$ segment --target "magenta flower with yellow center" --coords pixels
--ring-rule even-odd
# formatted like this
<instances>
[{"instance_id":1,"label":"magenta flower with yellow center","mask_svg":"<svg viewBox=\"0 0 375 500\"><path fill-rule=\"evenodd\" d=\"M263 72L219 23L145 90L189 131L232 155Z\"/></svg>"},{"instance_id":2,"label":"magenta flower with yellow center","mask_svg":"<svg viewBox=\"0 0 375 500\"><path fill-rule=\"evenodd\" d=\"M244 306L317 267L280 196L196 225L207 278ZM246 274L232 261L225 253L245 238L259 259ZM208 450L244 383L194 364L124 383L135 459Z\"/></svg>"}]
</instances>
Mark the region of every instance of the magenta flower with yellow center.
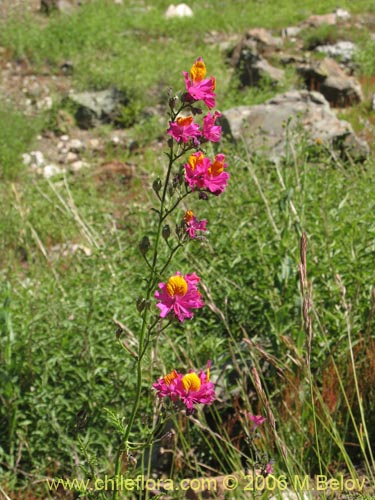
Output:
<instances>
[{"instance_id":1,"label":"magenta flower with yellow center","mask_svg":"<svg viewBox=\"0 0 375 500\"><path fill-rule=\"evenodd\" d=\"M215 125L216 119L222 116L220 112L216 111L212 116L210 112L203 118L203 137L207 140L213 142L219 142L221 139L222 127L218 125Z\"/></svg>"},{"instance_id":2,"label":"magenta flower with yellow center","mask_svg":"<svg viewBox=\"0 0 375 500\"><path fill-rule=\"evenodd\" d=\"M206 78L206 67L203 60L200 56L193 65L190 71L190 79L188 72L183 72L188 99L193 102L202 100L210 110L215 106L215 101L216 95L214 91L216 87L216 81L214 77Z\"/></svg>"},{"instance_id":3,"label":"magenta flower with yellow center","mask_svg":"<svg viewBox=\"0 0 375 500\"><path fill-rule=\"evenodd\" d=\"M193 116L189 116L187 117L181 117L177 118L176 122L170 122L170 126L167 132L170 135L178 142L182 142L186 143L192 140L196 146L200 144L198 138L201 135L199 125L193 122Z\"/></svg>"},{"instance_id":4,"label":"magenta flower with yellow center","mask_svg":"<svg viewBox=\"0 0 375 500\"><path fill-rule=\"evenodd\" d=\"M204 231L208 230L206 228L207 220L203 220L201 221L196 218L192 210L187 210L184 216L183 220L190 238L194 239L197 238L197 231Z\"/></svg>"},{"instance_id":5,"label":"magenta flower with yellow center","mask_svg":"<svg viewBox=\"0 0 375 500\"><path fill-rule=\"evenodd\" d=\"M192 371L184 375L174 370L169 374L159 379L153 386L156 390L159 398L170 398L176 405L180 402L185 405L189 412L193 412L195 404L212 404L215 398L214 384L210 380L210 368L211 362L207 361L207 371L200 371L199 374Z\"/></svg>"},{"instance_id":6,"label":"magenta flower with yellow center","mask_svg":"<svg viewBox=\"0 0 375 500\"><path fill-rule=\"evenodd\" d=\"M208 169L204 178L204 186L211 192L216 195L221 194L224 190L228 182L230 175L223 170L228 166L225 162L225 154L217 154L213 163L211 163Z\"/></svg>"},{"instance_id":7,"label":"magenta flower with yellow center","mask_svg":"<svg viewBox=\"0 0 375 500\"><path fill-rule=\"evenodd\" d=\"M160 310L160 317L164 318L169 315L176 317L181 322L194 316L191 310L201 308L205 305L197 286L201 279L194 273L183 276L178 272L165 283L159 283L159 289L155 293L155 297L158 301L157 306Z\"/></svg>"}]
</instances>

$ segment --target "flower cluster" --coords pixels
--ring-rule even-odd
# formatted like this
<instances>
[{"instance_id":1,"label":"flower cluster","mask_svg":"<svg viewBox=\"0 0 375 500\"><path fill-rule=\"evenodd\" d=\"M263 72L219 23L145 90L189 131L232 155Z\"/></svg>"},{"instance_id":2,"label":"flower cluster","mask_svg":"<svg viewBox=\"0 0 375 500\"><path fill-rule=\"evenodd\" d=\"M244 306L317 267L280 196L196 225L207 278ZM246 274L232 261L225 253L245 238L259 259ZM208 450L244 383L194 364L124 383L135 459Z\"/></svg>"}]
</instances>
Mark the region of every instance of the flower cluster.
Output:
<instances>
[{"instance_id":1,"label":"flower cluster","mask_svg":"<svg viewBox=\"0 0 375 500\"><path fill-rule=\"evenodd\" d=\"M175 370L158 380L153 386L156 390L159 398L170 398L176 404L181 403L185 405L188 411L194 411L194 404L212 404L215 398L214 385L210 380L210 361L208 361L206 372L200 371L198 375L192 371L186 374L179 373Z\"/></svg>"},{"instance_id":2,"label":"flower cluster","mask_svg":"<svg viewBox=\"0 0 375 500\"><path fill-rule=\"evenodd\" d=\"M170 121L167 133L170 137L169 144L171 148L170 158L171 164L189 151L190 155L178 174L173 177L172 190L184 183L186 190L181 199L190 193L198 191L200 198L207 198L208 194L219 195L224 191L228 183L229 175L226 171L225 154L217 154L212 160L202 151L202 145L208 142L216 143L220 141L223 128L217 124L222 113L213 110L216 103L216 81L214 77L206 78L206 65L200 56L192 66L190 73L183 72L185 88L177 107L178 98L170 99ZM203 307L204 303L198 288L200 278L194 273L183 275L178 271L165 282L161 282L154 294L160 313L160 318L176 319L181 322L193 317L193 311ZM184 405L189 413L194 412L194 404L211 404L215 398L214 385L210 380L210 362L208 362L207 370L196 373L192 371L183 375L174 370L153 384L159 398L168 398L175 404ZM207 230L207 219L199 220L190 208L185 213L176 231L180 243L187 238L193 239L204 238L200 235ZM201 100L208 109L206 113L196 105ZM174 140L178 145L178 153L174 153ZM161 186L155 186L158 193ZM203 117L196 121L199 116Z\"/></svg>"}]
</instances>

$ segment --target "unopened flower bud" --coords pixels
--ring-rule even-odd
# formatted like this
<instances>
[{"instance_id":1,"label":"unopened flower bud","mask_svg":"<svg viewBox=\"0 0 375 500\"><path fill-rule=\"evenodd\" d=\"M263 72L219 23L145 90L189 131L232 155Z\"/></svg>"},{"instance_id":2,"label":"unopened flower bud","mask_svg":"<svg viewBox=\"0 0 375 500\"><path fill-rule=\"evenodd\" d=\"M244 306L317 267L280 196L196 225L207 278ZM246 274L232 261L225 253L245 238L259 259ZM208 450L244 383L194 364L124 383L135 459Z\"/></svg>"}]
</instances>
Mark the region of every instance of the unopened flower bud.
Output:
<instances>
[{"instance_id":1,"label":"unopened flower bud","mask_svg":"<svg viewBox=\"0 0 375 500\"><path fill-rule=\"evenodd\" d=\"M162 235L165 240L169 240L168 239L171 233L170 227L168 224L164 226L162 230Z\"/></svg>"},{"instance_id":2,"label":"unopened flower bud","mask_svg":"<svg viewBox=\"0 0 375 500\"><path fill-rule=\"evenodd\" d=\"M147 301L142 297L138 297L136 303L137 310L141 313L144 309Z\"/></svg>"},{"instance_id":3,"label":"unopened flower bud","mask_svg":"<svg viewBox=\"0 0 375 500\"><path fill-rule=\"evenodd\" d=\"M200 193L199 191L199 199L207 201L205 200L208 200L208 196L207 193L201 191Z\"/></svg>"},{"instance_id":4,"label":"unopened flower bud","mask_svg":"<svg viewBox=\"0 0 375 500\"><path fill-rule=\"evenodd\" d=\"M155 192L158 193L160 190L162 186L162 182L160 178L156 178L158 179L155 179L152 186Z\"/></svg>"},{"instance_id":5,"label":"unopened flower bud","mask_svg":"<svg viewBox=\"0 0 375 500\"><path fill-rule=\"evenodd\" d=\"M139 245L139 249L142 254L142 255L146 255L146 254L150 248L150 241L148 237L149 236L144 236L141 241Z\"/></svg>"}]
</instances>

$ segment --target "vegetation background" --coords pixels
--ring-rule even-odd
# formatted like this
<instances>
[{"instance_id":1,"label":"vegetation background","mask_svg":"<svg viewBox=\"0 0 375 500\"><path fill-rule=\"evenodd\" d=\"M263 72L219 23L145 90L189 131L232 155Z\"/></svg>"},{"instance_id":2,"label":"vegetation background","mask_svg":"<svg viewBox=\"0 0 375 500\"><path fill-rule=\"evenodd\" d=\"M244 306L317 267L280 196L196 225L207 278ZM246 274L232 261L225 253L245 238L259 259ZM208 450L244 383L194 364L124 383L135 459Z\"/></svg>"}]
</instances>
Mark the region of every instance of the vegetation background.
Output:
<instances>
[{"instance_id":1,"label":"vegetation background","mask_svg":"<svg viewBox=\"0 0 375 500\"><path fill-rule=\"evenodd\" d=\"M109 470L115 450L114 425L104 407L126 418L134 386L133 360L118 346L115 319L127 327L122 334L132 346L139 324L135 302L141 290L145 269L137 247L142 237L153 233L152 182L164 171L167 116L157 111L167 102L169 86L175 91L182 89L182 74L198 56L203 56L210 74L217 78L217 102L221 111L236 105L260 103L294 83L297 77L291 70L284 88L263 87L239 90L222 53L209 37L241 35L251 27L270 28L276 33L313 15L331 12L339 6L366 20L364 29L354 26L346 35L358 44L357 71L365 93L365 103L341 112L360 133L366 124L370 148L375 115L369 104L374 90L375 46L369 35L375 30L375 12L373 0L340 1L328 0L273 0L193 1L193 18L165 19L168 1L97 0L85 3L68 15L56 12L47 17L20 5L0 19L1 73L14 64L42 81L64 80L64 89L91 90L116 86L131 98L122 121L127 146L119 147L111 139L115 130L108 124L89 131L90 138L99 138L105 146L100 152L86 150L85 157L91 168L45 180L22 163L22 154L38 148L39 141L78 131L64 93L54 87L52 108L25 114L18 98L22 91L1 80L0 111L0 493L13 499L54 498L59 494L47 492L44 478L77 476L77 466L95 460L98 473ZM239 469L248 453L241 424L245 410L275 416L277 428L267 427L259 444L278 472L314 473L322 470L333 475L342 472L365 474L374 487L374 463L369 443L375 443L375 336L374 332L375 164L373 153L364 165L345 164L320 151L311 152L301 139L299 151L277 169L260 157L250 158L243 144L223 143L231 177L226 196L204 203L194 200L201 218L208 218L210 233L206 242L192 242L176 259L175 270L195 271L204 278L207 307L182 328L174 326L152 352L142 402L143 418L139 420L139 440L143 440L154 419L155 398L150 389L152 382L175 366L183 370L204 366L209 358L220 389L219 401L207 415L200 415L202 428L181 421L175 448L174 475L219 475ZM313 302L311 310L313 333L310 364L306 363L307 343L299 272L301 235L307 233L307 277L312 286ZM98 165L116 161L132 166L132 175L98 175ZM305 30L304 39L338 37L336 27ZM254 389L253 366L260 372L267 400ZM74 70L71 75L61 75L61 66L68 61ZM208 428L220 434L221 440L206 432ZM64 251L74 244L79 246L76 252Z\"/></svg>"}]
</instances>

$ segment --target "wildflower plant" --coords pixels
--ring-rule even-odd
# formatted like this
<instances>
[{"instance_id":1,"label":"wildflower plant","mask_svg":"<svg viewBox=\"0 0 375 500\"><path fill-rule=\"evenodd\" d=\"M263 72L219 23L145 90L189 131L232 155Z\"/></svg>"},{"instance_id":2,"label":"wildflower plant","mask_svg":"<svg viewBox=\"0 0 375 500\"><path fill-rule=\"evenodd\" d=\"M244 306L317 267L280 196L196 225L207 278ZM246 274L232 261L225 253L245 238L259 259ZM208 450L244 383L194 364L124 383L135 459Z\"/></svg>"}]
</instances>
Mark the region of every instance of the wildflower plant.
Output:
<instances>
[{"instance_id":1,"label":"wildflower plant","mask_svg":"<svg viewBox=\"0 0 375 500\"><path fill-rule=\"evenodd\" d=\"M152 187L158 201L158 207L153 208L157 218L156 229L152 237L143 236L139 248L148 269L145 290L136 302L141 321L138 339L138 351L128 350L135 360L136 368L136 391L128 421L121 428L121 437L115 463L115 478L120 474L124 454L128 458L134 448L132 437L139 407L144 376L144 360L149 347L174 322L182 323L193 318L205 304L199 288L201 279L193 269L175 269L170 272L175 254L188 240L204 238L208 222L190 209L179 212L181 202L192 195L204 200L210 195L219 196L225 191L229 178L224 154L218 154L213 158L209 157L204 148L207 143L221 141L221 127L216 122L221 115L219 111L212 111L216 104L215 77L206 78L206 65L200 56L188 72L183 72L185 88L182 92L169 98L169 126L167 130L168 160L164 177L155 179ZM160 374L160 378L150 387L161 401L176 411L184 411L188 414L193 413L199 404L210 405L215 399L215 389L210 377L210 360L205 371L181 373L174 369L167 375ZM174 235L168 222L176 211L178 221ZM113 499L118 500L118 491L114 491Z\"/></svg>"}]
</instances>

